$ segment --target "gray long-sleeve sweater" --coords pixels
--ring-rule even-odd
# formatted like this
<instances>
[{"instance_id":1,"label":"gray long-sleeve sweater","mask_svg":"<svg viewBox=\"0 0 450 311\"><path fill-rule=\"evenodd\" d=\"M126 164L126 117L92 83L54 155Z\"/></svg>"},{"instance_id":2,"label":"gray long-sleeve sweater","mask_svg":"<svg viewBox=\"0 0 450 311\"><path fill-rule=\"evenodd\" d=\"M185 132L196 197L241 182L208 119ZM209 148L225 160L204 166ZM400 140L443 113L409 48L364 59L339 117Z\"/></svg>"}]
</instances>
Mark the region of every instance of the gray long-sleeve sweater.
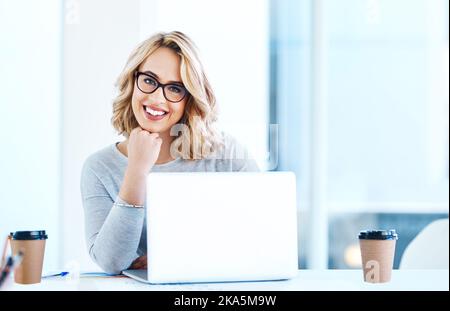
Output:
<instances>
[{"instance_id":1,"label":"gray long-sleeve sweater","mask_svg":"<svg viewBox=\"0 0 450 311\"><path fill-rule=\"evenodd\" d=\"M113 205L114 202L127 203L118 196L123 179L128 160L117 148L117 142L91 155L84 163L81 176L81 193L85 219L85 231L88 251L91 257L105 272L115 274L127 269L136 258L146 254L146 222L145 209ZM256 162L249 157L247 151L230 136L225 135L225 147L221 153L213 158L193 161L185 160L179 158L164 164L155 164L150 172L219 172L242 171L259 171Z\"/></svg>"}]
</instances>

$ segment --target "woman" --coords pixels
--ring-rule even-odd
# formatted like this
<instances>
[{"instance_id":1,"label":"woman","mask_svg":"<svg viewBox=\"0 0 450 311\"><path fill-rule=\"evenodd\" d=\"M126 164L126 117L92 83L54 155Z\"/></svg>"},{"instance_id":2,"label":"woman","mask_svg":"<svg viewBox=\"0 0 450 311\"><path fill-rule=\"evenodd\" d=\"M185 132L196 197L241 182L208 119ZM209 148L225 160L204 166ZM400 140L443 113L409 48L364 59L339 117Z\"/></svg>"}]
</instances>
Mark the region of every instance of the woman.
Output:
<instances>
[{"instance_id":1,"label":"woman","mask_svg":"<svg viewBox=\"0 0 450 311\"><path fill-rule=\"evenodd\" d=\"M217 131L214 126L217 116L217 110L214 94L204 72L193 43L184 33L176 32L159 33L142 42L131 54L118 80L119 93L113 104L112 124L117 131L126 137L124 141L109 146L91 155L84 163L81 179L81 191L85 217L86 236L89 253L95 262L108 273L118 273L128 268L138 269L146 268L146 223L145 218L146 178L149 172L250 171L258 170L256 163L247 157L247 152L231 137Z\"/></svg>"}]
</instances>

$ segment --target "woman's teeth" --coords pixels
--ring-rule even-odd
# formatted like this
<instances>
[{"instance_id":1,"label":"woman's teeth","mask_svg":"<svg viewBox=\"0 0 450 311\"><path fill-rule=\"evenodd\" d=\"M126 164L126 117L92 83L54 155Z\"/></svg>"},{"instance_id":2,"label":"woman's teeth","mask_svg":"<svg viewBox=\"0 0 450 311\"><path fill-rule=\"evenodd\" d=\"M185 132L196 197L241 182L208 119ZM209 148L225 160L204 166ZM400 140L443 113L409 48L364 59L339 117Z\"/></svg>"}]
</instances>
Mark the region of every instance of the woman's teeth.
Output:
<instances>
[{"instance_id":1,"label":"woman's teeth","mask_svg":"<svg viewBox=\"0 0 450 311\"><path fill-rule=\"evenodd\" d=\"M145 111L154 116L160 116L166 114L166 112L162 111L157 111L153 110L149 107L146 106L145 109Z\"/></svg>"}]
</instances>

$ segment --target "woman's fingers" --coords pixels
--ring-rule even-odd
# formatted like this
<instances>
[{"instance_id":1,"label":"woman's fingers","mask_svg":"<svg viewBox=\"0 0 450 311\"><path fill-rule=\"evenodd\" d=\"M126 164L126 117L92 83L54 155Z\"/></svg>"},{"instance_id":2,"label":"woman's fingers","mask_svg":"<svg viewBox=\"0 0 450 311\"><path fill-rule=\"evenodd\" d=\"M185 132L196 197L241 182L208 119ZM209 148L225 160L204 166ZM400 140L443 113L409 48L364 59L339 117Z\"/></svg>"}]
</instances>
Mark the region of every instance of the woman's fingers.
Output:
<instances>
[{"instance_id":1,"label":"woman's fingers","mask_svg":"<svg viewBox=\"0 0 450 311\"><path fill-rule=\"evenodd\" d=\"M147 256L145 255L146 256L141 256L141 262L140 260L141 264L142 264L140 269L147 269Z\"/></svg>"},{"instance_id":2,"label":"woman's fingers","mask_svg":"<svg viewBox=\"0 0 450 311\"><path fill-rule=\"evenodd\" d=\"M134 260L134 261L130 267L132 269L146 269L147 267L147 256L141 256Z\"/></svg>"}]
</instances>

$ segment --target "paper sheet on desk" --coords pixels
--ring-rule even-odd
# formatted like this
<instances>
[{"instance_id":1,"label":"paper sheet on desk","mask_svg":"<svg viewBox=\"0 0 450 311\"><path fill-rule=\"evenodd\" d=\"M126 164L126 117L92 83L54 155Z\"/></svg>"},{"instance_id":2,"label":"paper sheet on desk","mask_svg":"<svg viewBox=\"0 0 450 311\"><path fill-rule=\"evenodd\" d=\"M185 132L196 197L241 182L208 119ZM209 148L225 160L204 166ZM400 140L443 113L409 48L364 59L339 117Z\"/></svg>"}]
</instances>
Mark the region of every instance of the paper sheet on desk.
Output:
<instances>
[{"instance_id":1,"label":"paper sheet on desk","mask_svg":"<svg viewBox=\"0 0 450 311\"><path fill-rule=\"evenodd\" d=\"M80 272L75 273L68 271L54 271L52 272L47 272L42 275L42 278L59 277L76 277L74 278L81 277L110 277L117 276L119 275L105 273L100 271L96 271Z\"/></svg>"}]
</instances>

